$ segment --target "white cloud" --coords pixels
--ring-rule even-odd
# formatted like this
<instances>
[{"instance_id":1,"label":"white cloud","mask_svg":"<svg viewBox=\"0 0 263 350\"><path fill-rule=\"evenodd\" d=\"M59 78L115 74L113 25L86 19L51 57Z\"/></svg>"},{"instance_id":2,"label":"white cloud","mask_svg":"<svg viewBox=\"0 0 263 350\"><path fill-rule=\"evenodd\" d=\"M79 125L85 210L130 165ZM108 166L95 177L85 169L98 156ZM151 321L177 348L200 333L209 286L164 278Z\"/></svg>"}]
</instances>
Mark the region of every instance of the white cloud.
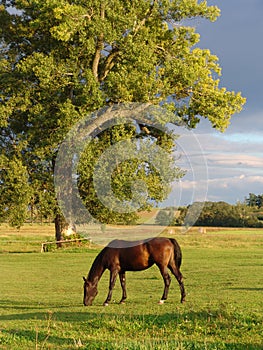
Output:
<instances>
[{"instance_id":1,"label":"white cloud","mask_svg":"<svg viewBox=\"0 0 263 350\"><path fill-rule=\"evenodd\" d=\"M238 168L244 167L263 168L263 157L247 154L230 153L228 154L210 154L207 158L208 165L215 166L234 167L240 167Z\"/></svg>"},{"instance_id":2,"label":"white cloud","mask_svg":"<svg viewBox=\"0 0 263 350\"><path fill-rule=\"evenodd\" d=\"M208 199L213 200L223 200L234 203L238 200L242 201L246 197L247 197L249 193L263 193L263 176L247 176L243 175L239 176L221 179L215 179L209 180L208 185Z\"/></svg>"},{"instance_id":3,"label":"white cloud","mask_svg":"<svg viewBox=\"0 0 263 350\"><path fill-rule=\"evenodd\" d=\"M213 201L225 201L231 203L235 203L238 201L242 201L251 193L263 193L263 175L253 176L247 176L244 174L240 174L242 175L232 177L216 178L211 178L206 181L192 181L188 180L184 181L181 181L180 186L181 195L180 198L181 205L188 204L190 203L190 199L195 199L191 201L202 201L206 200ZM178 184L173 185L178 187Z\"/></svg>"},{"instance_id":4,"label":"white cloud","mask_svg":"<svg viewBox=\"0 0 263 350\"><path fill-rule=\"evenodd\" d=\"M263 185L263 175L261 176L251 176L247 177L247 181L250 183L254 183L252 184L258 183L262 185ZM263 189L262 187L262 191L263 193Z\"/></svg>"}]
</instances>

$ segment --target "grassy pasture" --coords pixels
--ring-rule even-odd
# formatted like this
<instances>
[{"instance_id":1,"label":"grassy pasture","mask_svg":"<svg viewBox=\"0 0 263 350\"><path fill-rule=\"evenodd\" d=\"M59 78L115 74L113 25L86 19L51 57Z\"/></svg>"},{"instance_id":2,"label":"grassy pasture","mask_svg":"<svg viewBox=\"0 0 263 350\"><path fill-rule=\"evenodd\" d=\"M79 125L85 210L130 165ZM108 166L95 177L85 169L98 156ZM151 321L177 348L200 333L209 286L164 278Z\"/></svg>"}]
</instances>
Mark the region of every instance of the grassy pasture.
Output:
<instances>
[{"instance_id":1,"label":"grassy pasture","mask_svg":"<svg viewBox=\"0 0 263 350\"><path fill-rule=\"evenodd\" d=\"M187 302L181 306L178 283L173 278L168 299L164 305L157 304L163 290L163 283L158 269L154 267L142 272L127 273L127 285L128 299L125 305L117 304L122 292L117 282L113 295L113 302L107 307L101 306L107 294L109 273L105 272L99 284L99 293L92 307L85 308L82 304L82 276L87 274L89 268L99 249L87 246L73 247L46 253L40 253L41 242L53 239L53 226L26 226L19 232L0 225L0 259L1 273L0 296L0 349L12 350L25 349L119 349L147 350L164 349L257 349L263 349L263 281L262 277L263 259L262 253L263 241L263 232L259 230L207 230L207 234L200 234L197 230L184 234L177 233L176 237L183 249L183 260L182 271L185 277L185 284L187 295Z\"/></svg>"}]
</instances>

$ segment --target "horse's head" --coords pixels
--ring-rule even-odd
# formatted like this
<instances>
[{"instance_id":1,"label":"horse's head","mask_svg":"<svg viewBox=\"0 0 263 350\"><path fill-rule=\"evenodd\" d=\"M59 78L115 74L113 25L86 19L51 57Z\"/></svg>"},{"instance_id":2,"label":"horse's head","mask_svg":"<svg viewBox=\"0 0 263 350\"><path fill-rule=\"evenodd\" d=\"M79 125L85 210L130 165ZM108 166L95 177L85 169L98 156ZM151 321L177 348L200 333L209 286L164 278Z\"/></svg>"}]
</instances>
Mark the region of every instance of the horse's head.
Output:
<instances>
[{"instance_id":1,"label":"horse's head","mask_svg":"<svg viewBox=\"0 0 263 350\"><path fill-rule=\"evenodd\" d=\"M95 284L89 281L84 277L83 276L84 284L84 297L83 302L85 306L91 306L94 299L98 293L97 286L96 282Z\"/></svg>"}]
</instances>

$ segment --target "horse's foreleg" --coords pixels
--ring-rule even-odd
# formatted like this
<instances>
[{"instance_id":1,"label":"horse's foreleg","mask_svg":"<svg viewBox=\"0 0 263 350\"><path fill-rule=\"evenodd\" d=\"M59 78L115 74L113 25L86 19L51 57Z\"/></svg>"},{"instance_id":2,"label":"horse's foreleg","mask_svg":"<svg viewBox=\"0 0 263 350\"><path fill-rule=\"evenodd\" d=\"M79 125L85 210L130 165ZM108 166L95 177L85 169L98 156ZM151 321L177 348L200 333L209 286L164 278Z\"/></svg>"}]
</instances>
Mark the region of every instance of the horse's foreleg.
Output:
<instances>
[{"instance_id":1,"label":"horse's foreleg","mask_svg":"<svg viewBox=\"0 0 263 350\"><path fill-rule=\"evenodd\" d=\"M161 300L159 302L161 305L167 299L169 288L171 282L171 278L168 272L167 267L159 266L158 266L159 268L164 281L164 291Z\"/></svg>"},{"instance_id":2,"label":"horse's foreleg","mask_svg":"<svg viewBox=\"0 0 263 350\"><path fill-rule=\"evenodd\" d=\"M126 285L125 272L123 273L119 273L120 285L121 283L122 291L122 298L120 302L120 303L124 303L124 301L125 301L127 297L126 290Z\"/></svg>"},{"instance_id":3,"label":"horse's foreleg","mask_svg":"<svg viewBox=\"0 0 263 350\"><path fill-rule=\"evenodd\" d=\"M183 281L183 277L180 271L177 267L173 266L169 266L169 268L173 274L176 278L178 282L180 288L181 294L181 302L182 304L185 300L186 295Z\"/></svg>"},{"instance_id":4,"label":"horse's foreleg","mask_svg":"<svg viewBox=\"0 0 263 350\"><path fill-rule=\"evenodd\" d=\"M118 271L116 270L112 270L114 271L110 271L110 276L109 291L106 299L103 305L106 306L108 306L109 302L111 301L113 289L115 285L116 280L118 273Z\"/></svg>"}]
</instances>

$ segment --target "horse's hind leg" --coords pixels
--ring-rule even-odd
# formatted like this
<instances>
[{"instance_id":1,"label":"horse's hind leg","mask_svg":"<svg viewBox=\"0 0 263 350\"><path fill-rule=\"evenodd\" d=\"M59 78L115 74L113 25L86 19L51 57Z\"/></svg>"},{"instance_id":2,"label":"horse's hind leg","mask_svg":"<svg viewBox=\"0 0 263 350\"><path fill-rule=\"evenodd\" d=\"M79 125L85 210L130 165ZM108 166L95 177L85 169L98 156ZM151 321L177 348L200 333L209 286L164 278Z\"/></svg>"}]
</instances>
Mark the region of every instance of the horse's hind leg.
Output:
<instances>
[{"instance_id":1,"label":"horse's hind leg","mask_svg":"<svg viewBox=\"0 0 263 350\"><path fill-rule=\"evenodd\" d=\"M180 289L181 293L181 302L182 304L185 300L186 295L183 281L183 277L180 271L174 264L171 264L168 266L171 271L176 278L179 284Z\"/></svg>"},{"instance_id":2,"label":"horse's hind leg","mask_svg":"<svg viewBox=\"0 0 263 350\"><path fill-rule=\"evenodd\" d=\"M164 281L164 291L161 300L158 302L161 304L167 299L169 288L171 282L171 278L168 272L168 270L166 266L158 265L160 271Z\"/></svg>"},{"instance_id":3,"label":"horse's hind leg","mask_svg":"<svg viewBox=\"0 0 263 350\"><path fill-rule=\"evenodd\" d=\"M122 298L120 302L120 303L124 303L124 301L125 301L127 297L126 290L126 285L125 272L123 273L119 273L119 277L122 289Z\"/></svg>"}]
</instances>

